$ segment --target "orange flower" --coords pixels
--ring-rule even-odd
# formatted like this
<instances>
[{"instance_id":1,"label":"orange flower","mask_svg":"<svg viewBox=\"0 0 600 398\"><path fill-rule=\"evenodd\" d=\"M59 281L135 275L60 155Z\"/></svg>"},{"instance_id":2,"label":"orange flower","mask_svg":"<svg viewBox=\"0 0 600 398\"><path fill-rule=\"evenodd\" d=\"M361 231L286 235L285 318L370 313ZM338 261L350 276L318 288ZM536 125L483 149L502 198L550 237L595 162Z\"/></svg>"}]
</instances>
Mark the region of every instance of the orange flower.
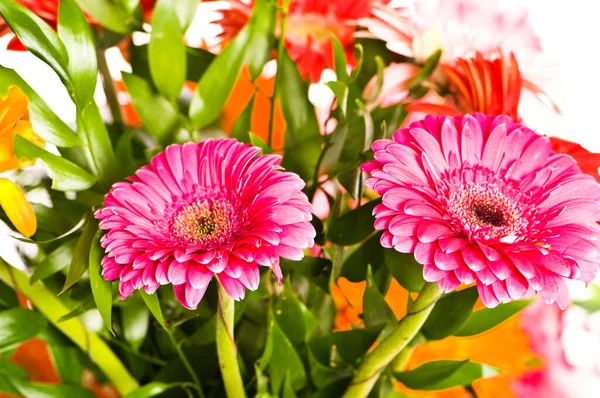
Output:
<instances>
[{"instance_id":1,"label":"orange flower","mask_svg":"<svg viewBox=\"0 0 600 398\"><path fill-rule=\"evenodd\" d=\"M518 115L518 107L523 85L523 80L516 59L512 53L507 61L502 53L485 58L481 53L476 53L474 57L465 59L461 58L455 61L454 65L441 65L448 78L450 94L444 105L417 102L406 107L409 111L424 112L433 114L454 116L468 113L479 112L491 115L507 115L517 121L520 119Z\"/></svg>"},{"instance_id":2,"label":"orange flower","mask_svg":"<svg viewBox=\"0 0 600 398\"><path fill-rule=\"evenodd\" d=\"M35 162L24 159L18 159L14 152L13 137L17 134L39 146L44 148L45 142L33 132L29 117L28 100L24 93L16 86L10 86L5 98L0 98L0 173L31 165ZM35 215L31 204L26 200L25 195L21 188L8 179L0 178L0 204L15 227L25 236L30 237L35 233L37 226Z\"/></svg>"},{"instance_id":3,"label":"orange flower","mask_svg":"<svg viewBox=\"0 0 600 398\"><path fill-rule=\"evenodd\" d=\"M249 70L245 65L225 105L221 116L222 128L228 134L230 134L233 126L240 116L250 101L253 95L255 96L252 112L250 131L266 142L268 141L269 128L271 109L271 99L274 89L274 77L259 76L254 82L252 82ZM275 114L273 128L272 147L277 151L283 149L286 126L279 100L276 98L275 109Z\"/></svg>"}]
</instances>

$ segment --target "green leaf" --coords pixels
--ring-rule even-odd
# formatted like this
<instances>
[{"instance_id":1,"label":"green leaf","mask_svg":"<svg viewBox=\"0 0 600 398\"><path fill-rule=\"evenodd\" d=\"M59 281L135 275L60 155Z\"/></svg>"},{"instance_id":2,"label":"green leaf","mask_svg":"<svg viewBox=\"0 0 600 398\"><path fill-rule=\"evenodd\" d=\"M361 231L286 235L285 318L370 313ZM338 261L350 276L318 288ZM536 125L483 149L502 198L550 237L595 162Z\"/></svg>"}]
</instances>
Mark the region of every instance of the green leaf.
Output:
<instances>
[{"instance_id":1,"label":"green leaf","mask_svg":"<svg viewBox=\"0 0 600 398\"><path fill-rule=\"evenodd\" d=\"M429 56L425 62L421 71L412 79L408 83L407 88L411 90L423 82L433 74L441 58L442 52L443 50L439 49Z\"/></svg>"},{"instance_id":2,"label":"green leaf","mask_svg":"<svg viewBox=\"0 0 600 398\"><path fill-rule=\"evenodd\" d=\"M371 268L369 265L367 273L367 283L363 297L363 312L365 324L368 326L373 326L383 324L391 325L396 324L398 320L374 282Z\"/></svg>"},{"instance_id":3,"label":"green leaf","mask_svg":"<svg viewBox=\"0 0 600 398\"><path fill-rule=\"evenodd\" d=\"M516 300L508 303L498 305L496 308L486 308L473 312L463 326L454 334L458 336L470 336L482 333L500 324L519 312L529 305L533 300Z\"/></svg>"},{"instance_id":4,"label":"green leaf","mask_svg":"<svg viewBox=\"0 0 600 398\"><path fill-rule=\"evenodd\" d=\"M261 138L256 135L252 133L249 133L250 143L254 146L261 148L263 154L269 154L273 152L266 142L264 142Z\"/></svg>"},{"instance_id":5,"label":"green leaf","mask_svg":"<svg viewBox=\"0 0 600 398\"><path fill-rule=\"evenodd\" d=\"M149 312L144 302L134 295L121 310L121 316L123 335L126 341L137 351L146 337L148 331L149 321Z\"/></svg>"},{"instance_id":6,"label":"green leaf","mask_svg":"<svg viewBox=\"0 0 600 398\"><path fill-rule=\"evenodd\" d=\"M306 336L306 328L304 322L304 315L297 298L294 294L292 286L289 278L286 278L283 292L278 298L274 307L274 315L277 322L288 338L293 345L296 346L300 345L304 340Z\"/></svg>"},{"instance_id":7,"label":"green leaf","mask_svg":"<svg viewBox=\"0 0 600 398\"><path fill-rule=\"evenodd\" d=\"M141 25L141 23L131 18L127 10L120 7L110 0L78 0L88 14L95 20L108 29L118 33L128 33L137 27Z\"/></svg>"},{"instance_id":8,"label":"green leaf","mask_svg":"<svg viewBox=\"0 0 600 398\"><path fill-rule=\"evenodd\" d=\"M115 155L109 135L108 131L95 102L93 101L80 111L83 124L81 134L85 134L87 144L98 175L105 189L108 190L113 183L118 180L119 172L119 163Z\"/></svg>"},{"instance_id":9,"label":"green leaf","mask_svg":"<svg viewBox=\"0 0 600 398\"><path fill-rule=\"evenodd\" d=\"M77 386L61 384L63 385L54 385L42 383L31 383L18 379L11 379L10 382L15 389L22 395L26 397L43 398L71 398L75 397L80 398L95 398L96 396L92 391L92 390Z\"/></svg>"},{"instance_id":10,"label":"green leaf","mask_svg":"<svg viewBox=\"0 0 600 398\"><path fill-rule=\"evenodd\" d=\"M278 66L278 72L276 92L280 99L282 110L287 126L285 137L285 147L290 149L285 152L283 163L285 168L298 174L306 181L313 178L320 153L322 144L322 138L314 107L308 99L308 88L305 84L299 72L296 64L290 57L286 50L282 56L282 64Z\"/></svg>"},{"instance_id":11,"label":"green leaf","mask_svg":"<svg viewBox=\"0 0 600 398\"><path fill-rule=\"evenodd\" d=\"M397 380L404 384L408 388L416 390L435 390L442 389L439 387L448 388L453 386L447 386L445 382L464 367L469 365L480 366L475 364L471 364L468 360L460 361L443 360L439 361L430 362L420 366L415 369L410 371L400 372L394 374ZM454 384L454 386L465 384Z\"/></svg>"},{"instance_id":12,"label":"green leaf","mask_svg":"<svg viewBox=\"0 0 600 398\"><path fill-rule=\"evenodd\" d=\"M254 10L248 23L249 28L249 40L248 47L252 51L247 51L245 57L245 62L248 64L252 80L254 80L261 74L263 67L271 57L272 51L275 45L275 33L277 21L277 2L273 0L256 0L253 9Z\"/></svg>"},{"instance_id":13,"label":"green leaf","mask_svg":"<svg viewBox=\"0 0 600 398\"><path fill-rule=\"evenodd\" d=\"M170 389L180 387L185 383L176 383L168 384L161 382L151 382L127 394L124 398L147 398L157 396L161 394Z\"/></svg>"},{"instance_id":14,"label":"green leaf","mask_svg":"<svg viewBox=\"0 0 600 398\"><path fill-rule=\"evenodd\" d=\"M182 31L185 32L193 20L196 14L197 9L199 2L196 0L178 0L172 4L176 12L177 16L179 20L179 25ZM156 6L155 8L153 12L156 12Z\"/></svg>"},{"instance_id":15,"label":"green leaf","mask_svg":"<svg viewBox=\"0 0 600 398\"><path fill-rule=\"evenodd\" d=\"M416 261L413 254L400 253L393 249L384 249L384 254L385 262L391 274L399 283L402 287L411 292L419 292L425 283L423 276L423 266Z\"/></svg>"},{"instance_id":16,"label":"green leaf","mask_svg":"<svg viewBox=\"0 0 600 398\"><path fill-rule=\"evenodd\" d=\"M50 243L58 241L73 234L79 230L84 226L87 219L87 214L85 214L76 225L75 225L67 231L54 238L42 241L29 239L28 238L12 237L15 239L27 243L37 244L38 245ZM57 220L47 220L48 214L44 214L42 218L38 217L38 231L44 230L53 232L57 230L51 227L49 229L46 221L52 222ZM38 211L42 208L38 206L34 206L34 212L37 208ZM71 203L70 206L75 207L73 203ZM40 219L44 221L42 224L40 221ZM55 201L54 205L57 205L57 202ZM41 225L44 228L40 228Z\"/></svg>"},{"instance_id":17,"label":"green leaf","mask_svg":"<svg viewBox=\"0 0 600 398\"><path fill-rule=\"evenodd\" d=\"M19 344L28 340L36 336L46 328L47 322L43 316L39 313L25 308L14 308L0 312L0 351L4 351L13 348Z\"/></svg>"},{"instance_id":18,"label":"green leaf","mask_svg":"<svg viewBox=\"0 0 600 398\"><path fill-rule=\"evenodd\" d=\"M173 5L173 0L158 0L155 7L152 18L152 32L148 48L149 61L150 71L154 82L159 92L165 96L169 101L174 102L178 97L183 87L186 75L186 52L183 40L183 28L180 23L176 8Z\"/></svg>"},{"instance_id":19,"label":"green leaf","mask_svg":"<svg viewBox=\"0 0 600 398\"><path fill-rule=\"evenodd\" d=\"M362 44L358 43L355 46L355 54L359 53L358 54L358 55L354 57L357 59L357 65L352 71L349 77L349 83L354 83L357 79L362 70L362 68L364 60L364 48Z\"/></svg>"},{"instance_id":20,"label":"green leaf","mask_svg":"<svg viewBox=\"0 0 600 398\"><path fill-rule=\"evenodd\" d=\"M325 291L329 292L329 281L332 269L332 264L330 260L324 258L310 257L305 257L299 261L293 261L281 258L281 263L282 267L286 268L310 278L311 282L315 284Z\"/></svg>"},{"instance_id":21,"label":"green leaf","mask_svg":"<svg viewBox=\"0 0 600 398\"><path fill-rule=\"evenodd\" d=\"M380 243L381 233L377 233L372 236L345 258L340 275L352 282L359 282L365 280L365 276L367 273L367 268L370 264L371 268L378 269L383 263L383 256L384 250Z\"/></svg>"},{"instance_id":22,"label":"green leaf","mask_svg":"<svg viewBox=\"0 0 600 398\"><path fill-rule=\"evenodd\" d=\"M65 384L80 385L82 378L84 365L82 359L87 359L79 348L73 345L59 344L50 342L46 340L48 344L48 348L52 359L61 381ZM56 333L60 333L57 330Z\"/></svg>"},{"instance_id":23,"label":"green leaf","mask_svg":"<svg viewBox=\"0 0 600 398\"><path fill-rule=\"evenodd\" d=\"M334 63L334 67L336 75L338 82L344 83L348 83L347 67L346 54L344 49L342 45L338 39L334 34L330 34L332 44Z\"/></svg>"},{"instance_id":24,"label":"green leaf","mask_svg":"<svg viewBox=\"0 0 600 398\"><path fill-rule=\"evenodd\" d=\"M374 219L372 215L374 208L377 204L381 203L381 198L370 202L351 211L332 221L327 231L327 239L334 243L347 246L360 242L374 232Z\"/></svg>"},{"instance_id":25,"label":"green leaf","mask_svg":"<svg viewBox=\"0 0 600 398\"><path fill-rule=\"evenodd\" d=\"M147 307L155 318L159 323L166 331L170 333L166 326L165 322L160 305L158 297L156 293L152 294L148 294L143 290L139 290L140 294L143 300Z\"/></svg>"},{"instance_id":26,"label":"green leaf","mask_svg":"<svg viewBox=\"0 0 600 398\"><path fill-rule=\"evenodd\" d=\"M34 132L46 141L60 147L72 147L84 144L80 138L55 114L41 97L13 70L0 66L0 97L4 98L8 95L8 91L11 86L16 86L20 88L27 97L29 102L30 122Z\"/></svg>"},{"instance_id":27,"label":"green leaf","mask_svg":"<svg viewBox=\"0 0 600 398\"><path fill-rule=\"evenodd\" d=\"M283 389L282 398L297 398L297 395L296 395L291 383L291 377L286 377L284 382Z\"/></svg>"},{"instance_id":28,"label":"green leaf","mask_svg":"<svg viewBox=\"0 0 600 398\"><path fill-rule=\"evenodd\" d=\"M375 56L376 69L377 67L376 79L374 87L369 96L366 100L369 103L375 101L381 92L384 82L384 74L385 64L383 60L380 56Z\"/></svg>"},{"instance_id":29,"label":"green leaf","mask_svg":"<svg viewBox=\"0 0 600 398\"><path fill-rule=\"evenodd\" d=\"M94 300L91 298L81 303L74 308L68 313L62 316L58 320L58 322L64 322L77 317L78 317L96 307L95 306Z\"/></svg>"},{"instance_id":30,"label":"green leaf","mask_svg":"<svg viewBox=\"0 0 600 398\"><path fill-rule=\"evenodd\" d=\"M334 346L339 356L348 364L355 364L359 358L363 356L376 340L383 328L383 324L359 329L332 333L312 339L309 343L310 349L317 360L323 364L329 366L332 351Z\"/></svg>"},{"instance_id":31,"label":"green leaf","mask_svg":"<svg viewBox=\"0 0 600 398\"><path fill-rule=\"evenodd\" d=\"M112 334L112 322L111 318L112 312L112 283L104 279L102 275L102 268L101 261L105 254L104 250L101 246L100 242L102 235L102 231L98 229L91 244L89 256L89 275L91 288L95 303L106 327Z\"/></svg>"},{"instance_id":32,"label":"green leaf","mask_svg":"<svg viewBox=\"0 0 600 398\"><path fill-rule=\"evenodd\" d=\"M123 79L128 91L131 96L132 102L144 125L144 129L160 143L165 144L171 141L171 134L169 134L176 126L178 119L177 109L165 98L155 92L149 83L140 77L129 73L123 73Z\"/></svg>"},{"instance_id":33,"label":"green leaf","mask_svg":"<svg viewBox=\"0 0 600 398\"><path fill-rule=\"evenodd\" d=\"M254 104L256 96L253 95L241 114L235 122L232 127L230 135L231 138L234 138L241 142L247 143L251 143L250 137L251 123Z\"/></svg>"},{"instance_id":34,"label":"green leaf","mask_svg":"<svg viewBox=\"0 0 600 398\"><path fill-rule=\"evenodd\" d=\"M476 380L485 377L489 377L486 374L486 368L490 368L489 366L470 362L463 365L455 372L451 376L432 385L428 389L442 390L458 386L467 386L472 384Z\"/></svg>"},{"instance_id":35,"label":"green leaf","mask_svg":"<svg viewBox=\"0 0 600 398\"><path fill-rule=\"evenodd\" d=\"M98 178L71 162L63 158L50 153L32 143L19 135L14 135L14 144L15 152L18 157L23 157L32 160L38 158L44 161L51 170L53 174L53 179L52 188L59 191L81 191L92 187Z\"/></svg>"},{"instance_id":36,"label":"green leaf","mask_svg":"<svg viewBox=\"0 0 600 398\"><path fill-rule=\"evenodd\" d=\"M348 106L348 99L349 91L348 86L345 82L339 81L332 81L324 84L331 89L337 99L339 110L340 108L345 119Z\"/></svg>"},{"instance_id":37,"label":"green leaf","mask_svg":"<svg viewBox=\"0 0 600 398\"><path fill-rule=\"evenodd\" d=\"M461 291L457 291L444 295L436 304L427 320L421 330L427 339L432 340L438 340L454 334L463 326L472 313L473 308L479 296L476 287L471 287Z\"/></svg>"},{"instance_id":38,"label":"green leaf","mask_svg":"<svg viewBox=\"0 0 600 398\"><path fill-rule=\"evenodd\" d=\"M303 363L292 344L288 339L272 315L269 324L269 332L266 347L263 356L259 359L260 368L264 370L268 366L271 379L271 383L272 391L280 391L286 376L290 378L290 383L295 391L300 389L306 384L306 374Z\"/></svg>"},{"instance_id":39,"label":"green leaf","mask_svg":"<svg viewBox=\"0 0 600 398\"><path fill-rule=\"evenodd\" d=\"M77 239L72 238L57 248L45 257L43 261L36 266L32 274L30 282L33 284L50 276L69 266L77 243Z\"/></svg>"},{"instance_id":40,"label":"green leaf","mask_svg":"<svg viewBox=\"0 0 600 398\"><path fill-rule=\"evenodd\" d=\"M68 53L68 72L72 85L72 89L75 93L70 93L79 106L84 107L92 100L96 88L98 68L95 49L95 42L90 27L84 14L79 7L75 0L60 0L58 11L58 36L63 43Z\"/></svg>"},{"instance_id":41,"label":"green leaf","mask_svg":"<svg viewBox=\"0 0 600 398\"><path fill-rule=\"evenodd\" d=\"M31 11L19 3L12 1L2 1L0 4L0 14L21 42L29 51L52 67L65 84L69 82L67 71L68 57L67 50L53 29L45 22Z\"/></svg>"},{"instance_id":42,"label":"green leaf","mask_svg":"<svg viewBox=\"0 0 600 398\"><path fill-rule=\"evenodd\" d=\"M97 230L98 230L98 223L95 219L92 214L90 214L82 233L77 243L69 269L65 283L61 292L61 294L78 281L88 269L89 265L90 253L91 245Z\"/></svg>"},{"instance_id":43,"label":"green leaf","mask_svg":"<svg viewBox=\"0 0 600 398\"><path fill-rule=\"evenodd\" d=\"M240 73L245 56L248 42L250 37L248 28L246 27L240 31L236 37L231 41L223 52L215 58L199 81L197 89L191 100L189 111L190 119L194 128L198 129L207 126L216 120L224 106L227 99Z\"/></svg>"}]
</instances>

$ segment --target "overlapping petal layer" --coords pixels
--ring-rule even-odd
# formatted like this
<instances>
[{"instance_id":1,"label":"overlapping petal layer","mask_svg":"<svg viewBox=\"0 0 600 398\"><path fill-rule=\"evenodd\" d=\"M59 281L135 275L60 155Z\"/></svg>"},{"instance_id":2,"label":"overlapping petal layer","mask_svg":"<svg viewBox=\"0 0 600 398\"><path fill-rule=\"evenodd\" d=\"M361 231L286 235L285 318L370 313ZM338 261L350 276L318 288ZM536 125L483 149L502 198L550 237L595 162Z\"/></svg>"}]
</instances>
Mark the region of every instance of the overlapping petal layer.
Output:
<instances>
[{"instance_id":1,"label":"overlapping petal layer","mask_svg":"<svg viewBox=\"0 0 600 398\"><path fill-rule=\"evenodd\" d=\"M592 281L598 269L600 204L600 187L591 176L581 173L572 157L553 153L550 141L504 115L496 117L474 114L461 117L428 117L396 132L391 140L379 140L374 143L375 160L365 163L361 168L373 176L365 183L383 197L382 203L375 208L375 227L383 232L381 245L407 253L414 253L416 260L422 264L424 278L431 282L438 281L442 290L451 291L462 283L468 284L476 282L482 301L489 307L523 297L530 290L538 292L547 303L557 302L562 309L567 306L569 298L564 278Z\"/></svg>"},{"instance_id":2,"label":"overlapping petal layer","mask_svg":"<svg viewBox=\"0 0 600 398\"><path fill-rule=\"evenodd\" d=\"M108 280L119 279L120 297L127 297L133 290L143 288L151 294L161 285L173 284L178 299L187 308L195 308L203 296L211 279L216 275L227 292L234 299L243 298L246 289L256 290L260 280L259 266L269 266L281 280L279 257L301 260L305 249L314 244L315 231L310 222L312 209L302 189L305 183L295 174L281 171L279 164L281 157L277 155L257 156L261 149L240 143L232 138L170 146L130 178L131 183L116 183L106 197L103 208L96 213L101 229L108 230L101 241L108 254L103 260L103 276Z\"/></svg>"}]
</instances>

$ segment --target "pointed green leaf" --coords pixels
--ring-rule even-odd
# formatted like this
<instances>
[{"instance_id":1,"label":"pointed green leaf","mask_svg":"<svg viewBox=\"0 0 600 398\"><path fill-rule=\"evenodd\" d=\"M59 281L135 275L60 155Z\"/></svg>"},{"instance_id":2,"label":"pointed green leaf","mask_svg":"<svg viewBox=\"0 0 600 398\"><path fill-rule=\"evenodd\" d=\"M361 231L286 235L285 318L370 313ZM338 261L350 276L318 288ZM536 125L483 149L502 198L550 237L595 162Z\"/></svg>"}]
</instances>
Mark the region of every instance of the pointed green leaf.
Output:
<instances>
[{"instance_id":1,"label":"pointed green leaf","mask_svg":"<svg viewBox=\"0 0 600 398\"><path fill-rule=\"evenodd\" d=\"M414 88L423 82L433 74L441 58L442 52L443 50L439 49L429 56L425 62L421 71L412 79L408 83L407 88L412 89Z\"/></svg>"},{"instance_id":2,"label":"pointed green leaf","mask_svg":"<svg viewBox=\"0 0 600 398\"><path fill-rule=\"evenodd\" d=\"M80 167L63 158L46 151L27 140L19 135L14 135L14 144L15 152L18 157L23 157L32 160L38 158L44 161L51 170L53 174L53 179L52 188L59 191L81 191L92 187L98 178Z\"/></svg>"},{"instance_id":3,"label":"pointed green leaf","mask_svg":"<svg viewBox=\"0 0 600 398\"><path fill-rule=\"evenodd\" d=\"M70 93L80 107L84 107L92 100L96 88L98 68L96 56L94 39L88 22L84 14L79 7L75 0L60 0L58 12L58 36L63 43L68 53L68 66L67 70L71 80L74 93Z\"/></svg>"},{"instance_id":4,"label":"pointed green leaf","mask_svg":"<svg viewBox=\"0 0 600 398\"><path fill-rule=\"evenodd\" d=\"M89 268L90 251L93 239L98 229L98 223L95 219L92 214L90 214L86 224L76 246L65 283L61 293L62 293L78 281Z\"/></svg>"},{"instance_id":5,"label":"pointed green leaf","mask_svg":"<svg viewBox=\"0 0 600 398\"><path fill-rule=\"evenodd\" d=\"M384 252L385 262L391 274L399 283L403 287L409 291L414 292L419 292L425 283L423 276L423 266L414 259L414 254L410 253L400 253L393 249L385 249Z\"/></svg>"},{"instance_id":6,"label":"pointed green leaf","mask_svg":"<svg viewBox=\"0 0 600 398\"><path fill-rule=\"evenodd\" d=\"M0 312L0 351L4 351L13 348L17 345L30 339L36 336L45 329L47 323L45 319L40 313L24 308L14 308Z\"/></svg>"},{"instance_id":7,"label":"pointed green leaf","mask_svg":"<svg viewBox=\"0 0 600 398\"><path fill-rule=\"evenodd\" d=\"M254 104L256 95L253 95L241 114L237 119L233 125L231 130L230 137L234 138L241 142L247 143L251 143L250 137L251 123Z\"/></svg>"},{"instance_id":8,"label":"pointed green leaf","mask_svg":"<svg viewBox=\"0 0 600 398\"><path fill-rule=\"evenodd\" d=\"M85 135L85 140L89 148L90 153L101 182L107 191L112 184L118 180L119 172L119 163L116 158L109 135L108 131L95 102L93 101L80 111L83 124L83 130L79 133Z\"/></svg>"},{"instance_id":9,"label":"pointed green leaf","mask_svg":"<svg viewBox=\"0 0 600 398\"><path fill-rule=\"evenodd\" d=\"M155 318L159 323L166 331L170 333L166 326L165 322L160 305L158 297L156 293L152 294L148 294L143 290L139 290L140 294L143 300L147 307Z\"/></svg>"},{"instance_id":10,"label":"pointed green leaf","mask_svg":"<svg viewBox=\"0 0 600 398\"><path fill-rule=\"evenodd\" d=\"M132 99L132 102L144 125L144 129L160 143L165 144L171 141L171 135L169 134L176 126L178 119L177 111L171 103L165 98L155 92L149 83L140 77L132 74L123 73L123 79Z\"/></svg>"},{"instance_id":11,"label":"pointed green leaf","mask_svg":"<svg viewBox=\"0 0 600 398\"><path fill-rule=\"evenodd\" d=\"M332 221L327 231L327 239L334 243L347 246L360 242L369 236L374 230L374 219L372 215L374 209L377 204L381 203L381 199L371 201L366 204L355 209Z\"/></svg>"},{"instance_id":12,"label":"pointed green leaf","mask_svg":"<svg viewBox=\"0 0 600 398\"><path fill-rule=\"evenodd\" d=\"M120 7L110 0L78 0L87 13L102 25L112 31L125 34L131 32L134 28L142 26L141 25L140 21L137 21L131 17L126 9Z\"/></svg>"},{"instance_id":13,"label":"pointed green leaf","mask_svg":"<svg viewBox=\"0 0 600 398\"><path fill-rule=\"evenodd\" d=\"M112 283L104 279L102 275L102 268L101 261L105 254L104 250L101 246L100 242L102 235L102 231L98 230L96 233L92 242L89 257L89 275L91 288L94 300L102 318L105 326L112 334L112 321L111 317L112 313Z\"/></svg>"},{"instance_id":14,"label":"pointed green leaf","mask_svg":"<svg viewBox=\"0 0 600 398\"><path fill-rule=\"evenodd\" d=\"M266 142L264 142L261 138L256 135L252 133L249 133L249 136L251 144L262 149L262 154L269 154L273 152Z\"/></svg>"},{"instance_id":15,"label":"pointed green leaf","mask_svg":"<svg viewBox=\"0 0 600 398\"><path fill-rule=\"evenodd\" d=\"M467 366L470 372L481 365L474 364L467 361L459 361L443 360L426 363L411 371L399 372L394 374L397 380L404 384L406 387L417 390L435 390L468 384L471 380L464 380L463 383L455 379L453 383L446 383L450 378Z\"/></svg>"},{"instance_id":16,"label":"pointed green leaf","mask_svg":"<svg viewBox=\"0 0 600 398\"><path fill-rule=\"evenodd\" d=\"M186 74L186 52L183 37L184 30L180 23L176 8L174 6L172 0L158 0L155 7L152 18L152 33L148 47L148 51L150 71L154 82L159 92L165 96L169 101L174 102L178 97L182 90Z\"/></svg>"},{"instance_id":17,"label":"pointed green leaf","mask_svg":"<svg viewBox=\"0 0 600 398\"><path fill-rule=\"evenodd\" d=\"M330 34L332 42L332 46L334 63L334 67L336 74L338 82L344 82L344 83L348 81L347 68L347 63L345 50L339 40L334 34Z\"/></svg>"},{"instance_id":18,"label":"pointed green leaf","mask_svg":"<svg viewBox=\"0 0 600 398\"><path fill-rule=\"evenodd\" d=\"M485 308L472 313L465 324L454 334L458 336L470 336L482 333L500 324L521 311L530 304L533 300L516 300L511 302L499 305L495 308Z\"/></svg>"},{"instance_id":19,"label":"pointed green leaf","mask_svg":"<svg viewBox=\"0 0 600 398\"><path fill-rule=\"evenodd\" d=\"M287 125L285 136L285 147L290 149L286 151L283 163L285 168L298 174L306 181L313 178L320 153L323 139L320 132L320 127L316 116L315 109L308 98L308 89L299 72L296 64L290 57L286 49L281 57L283 63L278 66L278 72L276 93L280 100L283 114Z\"/></svg>"},{"instance_id":20,"label":"pointed green leaf","mask_svg":"<svg viewBox=\"0 0 600 398\"><path fill-rule=\"evenodd\" d=\"M275 34L277 19L277 1L273 0L256 0L253 7L254 11L248 23L250 36L248 47L251 51L246 51L245 62L248 64L252 79L256 79L262 71L263 67L271 57L272 51L275 46Z\"/></svg>"},{"instance_id":21,"label":"pointed green leaf","mask_svg":"<svg viewBox=\"0 0 600 398\"><path fill-rule=\"evenodd\" d=\"M72 147L84 144L81 140L50 108L47 104L14 70L0 66L0 97L4 98L8 95L8 91L11 86L16 86L20 88L27 97L29 102L30 120L34 132L46 141L60 147Z\"/></svg>"},{"instance_id":22,"label":"pointed green leaf","mask_svg":"<svg viewBox=\"0 0 600 398\"><path fill-rule=\"evenodd\" d=\"M373 278L371 267L369 265L367 273L367 283L363 297L363 312L365 324L369 326L384 324L392 325L397 323L398 321L394 313L389 306L375 284Z\"/></svg>"},{"instance_id":23,"label":"pointed green leaf","mask_svg":"<svg viewBox=\"0 0 600 398\"><path fill-rule=\"evenodd\" d=\"M10 382L15 389L19 391L20 394L26 397L45 398L71 398L75 397L80 398L95 398L96 396L91 390L78 386L61 384L63 385L57 385L42 383L31 383L23 381L19 379L10 379Z\"/></svg>"},{"instance_id":24,"label":"pointed green leaf","mask_svg":"<svg viewBox=\"0 0 600 398\"><path fill-rule=\"evenodd\" d=\"M189 113L190 119L194 128L202 128L212 123L217 119L227 100L240 73L245 56L249 37L249 32L247 27L240 31L236 37L229 43L224 51L214 59L206 71L199 80L197 89L193 96L190 104Z\"/></svg>"},{"instance_id":25,"label":"pointed green leaf","mask_svg":"<svg viewBox=\"0 0 600 398\"><path fill-rule=\"evenodd\" d=\"M43 261L36 266L31 277L31 284L44 279L52 275L69 266L77 243L77 239L71 238L46 256Z\"/></svg>"},{"instance_id":26,"label":"pointed green leaf","mask_svg":"<svg viewBox=\"0 0 600 398\"><path fill-rule=\"evenodd\" d=\"M2 1L0 4L0 14L25 47L33 54L51 66L65 84L69 82L67 71L68 57L67 50L53 29L44 21L27 8L17 2L11 1Z\"/></svg>"},{"instance_id":27,"label":"pointed green leaf","mask_svg":"<svg viewBox=\"0 0 600 398\"><path fill-rule=\"evenodd\" d=\"M434 340L442 339L455 333L463 326L472 313L473 308L479 297L476 287L471 287L464 290L452 292L443 296L439 299L421 330L427 339Z\"/></svg>"},{"instance_id":28,"label":"pointed green leaf","mask_svg":"<svg viewBox=\"0 0 600 398\"><path fill-rule=\"evenodd\" d=\"M274 315L277 322L288 338L294 346L298 346L304 341L306 333L306 328L303 321L304 319L303 313L296 296L294 295L292 286L289 278L286 278L283 293L279 296L274 308Z\"/></svg>"}]
</instances>

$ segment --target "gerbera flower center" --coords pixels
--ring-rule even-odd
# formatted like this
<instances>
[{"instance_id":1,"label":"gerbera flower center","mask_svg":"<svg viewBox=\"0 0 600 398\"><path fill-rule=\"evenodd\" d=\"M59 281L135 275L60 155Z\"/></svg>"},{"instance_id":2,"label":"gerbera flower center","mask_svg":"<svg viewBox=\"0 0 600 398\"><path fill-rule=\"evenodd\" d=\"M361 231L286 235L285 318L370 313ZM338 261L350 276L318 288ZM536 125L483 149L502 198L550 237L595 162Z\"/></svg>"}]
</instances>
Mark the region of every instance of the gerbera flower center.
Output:
<instances>
[{"instance_id":1,"label":"gerbera flower center","mask_svg":"<svg viewBox=\"0 0 600 398\"><path fill-rule=\"evenodd\" d=\"M527 225L527 220L523 217L523 208L519 201L512 198L493 185L479 185L471 182L467 182L450 191L448 198L448 211L455 220L458 227L463 229L468 235L486 239L516 239Z\"/></svg>"},{"instance_id":2,"label":"gerbera flower center","mask_svg":"<svg viewBox=\"0 0 600 398\"><path fill-rule=\"evenodd\" d=\"M220 246L228 243L231 239L239 233L243 220L238 210L228 199L222 198L206 198L200 199L182 208L174 216L171 223L171 230L174 237L187 244L200 245L208 247Z\"/></svg>"}]
</instances>

